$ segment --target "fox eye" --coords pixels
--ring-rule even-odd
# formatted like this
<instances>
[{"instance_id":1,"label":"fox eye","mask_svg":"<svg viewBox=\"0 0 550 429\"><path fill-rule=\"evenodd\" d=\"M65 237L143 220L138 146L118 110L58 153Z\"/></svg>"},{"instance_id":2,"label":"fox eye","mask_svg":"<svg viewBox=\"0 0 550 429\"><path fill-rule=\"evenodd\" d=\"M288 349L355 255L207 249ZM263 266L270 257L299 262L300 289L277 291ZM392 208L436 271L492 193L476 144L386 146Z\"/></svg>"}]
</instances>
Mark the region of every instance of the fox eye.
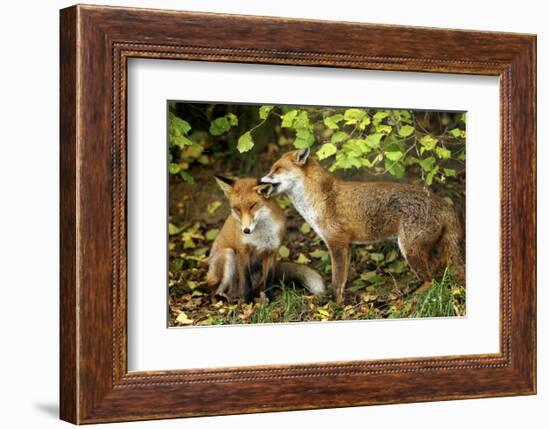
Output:
<instances>
[{"instance_id":1,"label":"fox eye","mask_svg":"<svg viewBox=\"0 0 550 429\"><path fill-rule=\"evenodd\" d=\"M274 170L274 173L277 173L280 169L280 167L276 167Z\"/></svg>"},{"instance_id":2,"label":"fox eye","mask_svg":"<svg viewBox=\"0 0 550 429\"><path fill-rule=\"evenodd\" d=\"M257 204L258 203L253 203L250 207L249 209L252 210Z\"/></svg>"},{"instance_id":3,"label":"fox eye","mask_svg":"<svg viewBox=\"0 0 550 429\"><path fill-rule=\"evenodd\" d=\"M234 211L238 214L240 214L240 209L236 207L231 208L234 210L232 211Z\"/></svg>"}]
</instances>

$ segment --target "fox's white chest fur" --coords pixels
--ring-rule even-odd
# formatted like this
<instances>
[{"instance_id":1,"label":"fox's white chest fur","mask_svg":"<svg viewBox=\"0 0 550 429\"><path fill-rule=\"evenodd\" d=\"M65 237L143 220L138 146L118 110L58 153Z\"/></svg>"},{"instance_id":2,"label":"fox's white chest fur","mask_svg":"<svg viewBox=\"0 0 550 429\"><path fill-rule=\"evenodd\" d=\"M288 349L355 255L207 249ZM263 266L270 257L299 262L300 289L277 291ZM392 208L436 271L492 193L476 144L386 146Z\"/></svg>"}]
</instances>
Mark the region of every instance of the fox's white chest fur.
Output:
<instances>
[{"instance_id":1,"label":"fox's white chest fur","mask_svg":"<svg viewBox=\"0 0 550 429\"><path fill-rule=\"evenodd\" d=\"M300 214L319 236L325 242L324 234L320 227L317 219L321 214L322 208L315 206L310 199L307 198L303 183L297 183L292 189L292 190L288 195L293 205Z\"/></svg>"},{"instance_id":2,"label":"fox's white chest fur","mask_svg":"<svg viewBox=\"0 0 550 429\"><path fill-rule=\"evenodd\" d=\"M281 225L272 218L270 210L267 208L262 208L263 213L259 213L257 222L252 233L248 234L243 234L243 242L249 246L253 247L259 252L270 252L277 251L281 244L280 235Z\"/></svg>"}]
</instances>

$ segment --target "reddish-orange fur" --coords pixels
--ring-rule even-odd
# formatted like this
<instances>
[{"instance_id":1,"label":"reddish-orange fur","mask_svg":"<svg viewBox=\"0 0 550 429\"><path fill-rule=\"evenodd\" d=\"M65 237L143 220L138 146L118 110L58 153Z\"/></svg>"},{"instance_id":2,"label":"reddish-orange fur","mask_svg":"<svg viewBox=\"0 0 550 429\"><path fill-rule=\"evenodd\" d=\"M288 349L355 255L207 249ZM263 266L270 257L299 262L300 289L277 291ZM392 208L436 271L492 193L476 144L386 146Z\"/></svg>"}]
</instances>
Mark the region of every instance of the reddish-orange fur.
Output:
<instances>
[{"instance_id":1,"label":"reddish-orange fur","mask_svg":"<svg viewBox=\"0 0 550 429\"><path fill-rule=\"evenodd\" d=\"M216 177L218 183L228 199L232 212L228 217L213 244L209 258L209 268L207 276L207 283L211 289L217 288L216 294L237 298L242 297L249 301L254 293L251 276L251 266L257 265L261 266L261 276L259 284L264 290L272 280L277 249L283 237L285 228L285 216L281 208L273 201L268 198L271 185L259 185L256 179L241 179L234 181ZM255 225L258 230L245 235L244 230ZM259 228L271 228L275 236L266 234ZM259 237L254 237L255 232Z\"/></svg>"},{"instance_id":2,"label":"reddish-orange fur","mask_svg":"<svg viewBox=\"0 0 550 429\"><path fill-rule=\"evenodd\" d=\"M316 160L309 156L309 150L300 150L287 153L274 163L269 173L261 181L274 184L276 193L286 192L296 208L326 243L331 255L332 267L332 281L337 302L342 302L349 266L351 243L367 243L397 238L400 249L410 266L422 281L432 280L433 274L446 265L453 266L456 277L462 281L464 265L460 248L462 230L452 206L425 187L410 184L391 182L369 182L343 181L328 173Z\"/></svg>"}]
</instances>

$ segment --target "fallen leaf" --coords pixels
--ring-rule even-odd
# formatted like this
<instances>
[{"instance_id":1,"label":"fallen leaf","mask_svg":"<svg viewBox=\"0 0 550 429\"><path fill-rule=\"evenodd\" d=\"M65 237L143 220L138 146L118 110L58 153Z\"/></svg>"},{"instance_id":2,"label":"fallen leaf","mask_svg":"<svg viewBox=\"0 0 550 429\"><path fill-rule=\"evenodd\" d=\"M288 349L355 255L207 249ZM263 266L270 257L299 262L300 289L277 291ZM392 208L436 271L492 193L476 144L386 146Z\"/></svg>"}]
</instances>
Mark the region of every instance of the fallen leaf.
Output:
<instances>
[{"instance_id":1,"label":"fallen leaf","mask_svg":"<svg viewBox=\"0 0 550 429\"><path fill-rule=\"evenodd\" d=\"M184 312L182 312L177 316L176 321L177 323L181 325L189 325L193 323L195 321L192 319L188 318L187 314Z\"/></svg>"},{"instance_id":2,"label":"fallen leaf","mask_svg":"<svg viewBox=\"0 0 550 429\"><path fill-rule=\"evenodd\" d=\"M309 224L305 223L303 223L300 228L300 231L304 234L306 234L310 232L311 230L311 228Z\"/></svg>"},{"instance_id":3,"label":"fallen leaf","mask_svg":"<svg viewBox=\"0 0 550 429\"><path fill-rule=\"evenodd\" d=\"M312 261L308 258L302 253L301 252L296 260L296 263L301 264L306 264Z\"/></svg>"},{"instance_id":4,"label":"fallen leaf","mask_svg":"<svg viewBox=\"0 0 550 429\"><path fill-rule=\"evenodd\" d=\"M207 240L212 241L216 238L219 232L219 229L215 228L216 229L211 229L206 232L205 237Z\"/></svg>"},{"instance_id":5,"label":"fallen leaf","mask_svg":"<svg viewBox=\"0 0 550 429\"><path fill-rule=\"evenodd\" d=\"M209 214L212 214L218 210L218 208L223 204L219 201L213 201L213 202L207 205L207 210Z\"/></svg>"},{"instance_id":6,"label":"fallen leaf","mask_svg":"<svg viewBox=\"0 0 550 429\"><path fill-rule=\"evenodd\" d=\"M323 261L328 259L329 254L328 251L325 251L318 249L314 251L309 253L310 256L316 258L323 260Z\"/></svg>"},{"instance_id":7,"label":"fallen leaf","mask_svg":"<svg viewBox=\"0 0 550 429\"><path fill-rule=\"evenodd\" d=\"M380 262L384 260L384 254L380 253L370 253L370 259L376 262Z\"/></svg>"},{"instance_id":8,"label":"fallen leaf","mask_svg":"<svg viewBox=\"0 0 550 429\"><path fill-rule=\"evenodd\" d=\"M168 229L169 235L174 235L178 234L181 230L181 228L180 228L175 225L171 223L169 223L169 225Z\"/></svg>"},{"instance_id":9,"label":"fallen leaf","mask_svg":"<svg viewBox=\"0 0 550 429\"><path fill-rule=\"evenodd\" d=\"M285 246L283 245L279 247L278 253L281 258L288 258L289 254L290 254L290 250Z\"/></svg>"}]
</instances>

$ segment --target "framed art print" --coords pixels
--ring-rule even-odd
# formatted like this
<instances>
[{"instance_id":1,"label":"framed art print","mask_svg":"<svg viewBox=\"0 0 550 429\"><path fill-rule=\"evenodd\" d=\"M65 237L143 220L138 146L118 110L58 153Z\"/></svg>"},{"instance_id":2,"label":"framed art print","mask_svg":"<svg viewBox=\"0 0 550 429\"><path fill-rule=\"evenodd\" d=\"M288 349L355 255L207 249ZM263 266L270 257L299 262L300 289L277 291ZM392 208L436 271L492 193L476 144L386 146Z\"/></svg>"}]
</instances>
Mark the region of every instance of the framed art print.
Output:
<instances>
[{"instance_id":1,"label":"framed art print","mask_svg":"<svg viewBox=\"0 0 550 429\"><path fill-rule=\"evenodd\" d=\"M61 11L61 418L76 424L528 394L536 392L535 203L535 36L524 35L78 5Z\"/></svg>"}]
</instances>

